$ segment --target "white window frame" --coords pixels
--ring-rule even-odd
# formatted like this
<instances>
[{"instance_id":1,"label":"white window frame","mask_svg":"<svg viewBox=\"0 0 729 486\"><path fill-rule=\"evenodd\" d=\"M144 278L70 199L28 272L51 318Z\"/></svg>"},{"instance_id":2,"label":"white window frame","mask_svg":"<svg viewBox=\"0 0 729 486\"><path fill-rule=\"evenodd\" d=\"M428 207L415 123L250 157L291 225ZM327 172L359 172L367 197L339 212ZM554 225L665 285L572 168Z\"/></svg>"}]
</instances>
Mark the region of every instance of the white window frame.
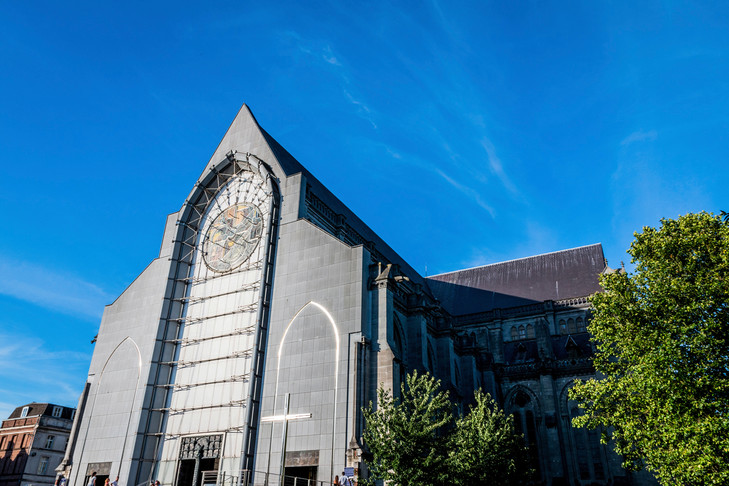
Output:
<instances>
[{"instance_id":1,"label":"white window frame","mask_svg":"<svg viewBox=\"0 0 729 486\"><path fill-rule=\"evenodd\" d=\"M55 436L53 435L48 435L46 441L45 448L48 449L52 449L55 441Z\"/></svg>"},{"instance_id":2,"label":"white window frame","mask_svg":"<svg viewBox=\"0 0 729 486\"><path fill-rule=\"evenodd\" d=\"M26 406L22 409L20 417L23 418L27 417L29 412L29 406Z\"/></svg>"},{"instance_id":3,"label":"white window frame","mask_svg":"<svg viewBox=\"0 0 729 486\"><path fill-rule=\"evenodd\" d=\"M62 407L60 406L54 406L52 411L52 415L54 418L58 418L61 417L62 413Z\"/></svg>"}]
</instances>

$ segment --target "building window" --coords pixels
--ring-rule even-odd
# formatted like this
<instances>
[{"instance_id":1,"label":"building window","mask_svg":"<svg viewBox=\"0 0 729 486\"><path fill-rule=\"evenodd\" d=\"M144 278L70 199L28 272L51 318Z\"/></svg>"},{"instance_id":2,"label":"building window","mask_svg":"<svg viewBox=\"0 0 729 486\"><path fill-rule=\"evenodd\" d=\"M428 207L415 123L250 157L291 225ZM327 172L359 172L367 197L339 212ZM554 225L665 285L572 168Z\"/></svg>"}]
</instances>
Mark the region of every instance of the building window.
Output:
<instances>
[{"instance_id":1,"label":"building window","mask_svg":"<svg viewBox=\"0 0 729 486\"><path fill-rule=\"evenodd\" d=\"M564 335L567 334L567 325L565 321L566 320L561 319L559 322L559 326L560 334Z\"/></svg>"},{"instance_id":2,"label":"building window","mask_svg":"<svg viewBox=\"0 0 729 486\"><path fill-rule=\"evenodd\" d=\"M574 319L570 318L568 320L568 329L570 334L573 334L577 332Z\"/></svg>"},{"instance_id":3,"label":"building window","mask_svg":"<svg viewBox=\"0 0 729 486\"><path fill-rule=\"evenodd\" d=\"M49 457L45 456L42 456L39 463L37 471L38 476L39 475L44 475L46 474L48 469Z\"/></svg>"},{"instance_id":4,"label":"building window","mask_svg":"<svg viewBox=\"0 0 729 486\"><path fill-rule=\"evenodd\" d=\"M27 416L29 412L29 406L26 406L22 409L20 417L22 418L27 417Z\"/></svg>"},{"instance_id":5,"label":"building window","mask_svg":"<svg viewBox=\"0 0 729 486\"><path fill-rule=\"evenodd\" d=\"M528 324L526 327L526 337L529 339L534 339L535 337L535 329L533 325L532 324Z\"/></svg>"},{"instance_id":6,"label":"building window","mask_svg":"<svg viewBox=\"0 0 729 486\"><path fill-rule=\"evenodd\" d=\"M52 449L55 440L55 436L53 435L49 435L47 438L45 446L46 449Z\"/></svg>"},{"instance_id":7,"label":"building window","mask_svg":"<svg viewBox=\"0 0 729 486\"><path fill-rule=\"evenodd\" d=\"M516 327L512 326L511 331L511 339L513 340L517 340L518 338L518 332Z\"/></svg>"},{"instance_id":8,"label":"building window","mask_svg":"<svg viewBox=\"0 0 729 486\"><path fill-rule=\"evenodd\" d=\"M61 417L62 411L62 407L58 406L54 406L52 412L52 416L56 418Z\"/></svg>"},{"instance_id":9,"label":"building window","mask_svg":"<svg viewBox=\"0 0 729 486\"><path fill-rule=\"evenodd\" d=\"M540 474L540 467L537 431L535 416L534 411L537 407L528 394L519 389L512 399L511 406L512 414L514 418L514 426L517 433L522 435L525 444L528 448L528 452L531 459L531 464L535 467L538 477Z\"/></svg>"},{"instance_id":10,"label":"building window","mask_svg":"<svg viewBox=\"0 0 729 486\"><path fill-rule=\"evenodd\" d=\"M522 325L520 325L518 330L519 334L519 339L525 339L526 337L526 331L524 326Z\"/></svg>"},{"instance_id":11,"label":"building window","mask_svg":"<svg viewBox=\"0 0 729 486\"><path fill-rule=\"evenodd\" d=\"M586 330L585 321L580 317L579 316L576 320L578 333L579 332L585 332Z\"/></svg>"}]
</instances>

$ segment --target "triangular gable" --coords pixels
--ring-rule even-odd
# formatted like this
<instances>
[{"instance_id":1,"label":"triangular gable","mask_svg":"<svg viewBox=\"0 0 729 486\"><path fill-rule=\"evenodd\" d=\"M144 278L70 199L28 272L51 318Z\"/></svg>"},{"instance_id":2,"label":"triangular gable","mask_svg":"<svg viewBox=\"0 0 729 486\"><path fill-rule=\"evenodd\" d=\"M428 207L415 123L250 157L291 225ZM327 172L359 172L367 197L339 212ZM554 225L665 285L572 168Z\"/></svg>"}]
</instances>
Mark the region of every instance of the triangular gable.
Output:
<instances>
[{"instance_id":1,"label":"triangular gable","mask_svg":"<svg viewBox=\"0 0 729 486\"><path fill-rule=\"evenodd\" d=\"M269 165L280 180L285 180L287 176L302 171L302 167L294 158L289 155L280 161L270 143L270 138L260 126L248 106L244 104L235 117L202 173L201 178L213 167L225 159L227 154L233 151L241 153L250 153L257 156Z\"/></svg>"}]
</instances>

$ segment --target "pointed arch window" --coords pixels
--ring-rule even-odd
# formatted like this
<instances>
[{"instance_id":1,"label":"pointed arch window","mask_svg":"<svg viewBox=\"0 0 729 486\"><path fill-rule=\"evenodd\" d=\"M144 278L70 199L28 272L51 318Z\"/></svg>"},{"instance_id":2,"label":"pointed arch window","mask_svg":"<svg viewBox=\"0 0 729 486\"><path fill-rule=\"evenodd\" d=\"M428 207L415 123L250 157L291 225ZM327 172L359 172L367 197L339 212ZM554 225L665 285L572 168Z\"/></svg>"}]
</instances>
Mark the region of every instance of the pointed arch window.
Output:
<instances>
[{"instance_id":1,"label":"pointed arch window","mask_svg":"<svg viewBox=\"0 0 729 486\"><path fill-rule=\"evenodd\" d=\"M568 321L567 326L568 324L568 330L570 334L573 334L577 332L577 331L574 319L573 318L569 318Z\"/></svg>"},{"instance_id":2,"label":"pointed arch window","mask_svg":"<svg viewBox=\"0 0 729 486\"><path fill-rule=\"evenodd\" d=\"M517 433L522 435L525 443L529 450L529 454L531 458L531 464L536 470L538 477L540 472L538 441L535 414L536 404L525 391L519 390L514 396L511 401L512 414L514 418L514 423Z\"/></svg>"},{"instance_id":3,"label":"pointed arch window","mask_svg":"<svg viewBox=\"0 0 729 486\"><path fill-rule=\"evenodd\" d=\"M520 325L518 329L519 339L525 339L526 337L526 330L524 326L522 325Z\"/></svg>"},{"instance_id":4,"label":"pointed arch window","mask_svg":"<svg viewBox=\"0 0 729 486\"><path fill-rule=\"evenodd\" d=\"M560 319L559 322L559 330L561 335L566 335L567 333L567 325L565 320L564 319Z\"/></svg>"},{"instance_id":5,"label":"pointed arch window","mask_svg":"<svg viewBox=\"0 0 729 486\"><path fill-rule=\"evenodd\" d=\"M512 325L511 330L511 340L514 341L518 339L518 331L516 327Z\"/></svg>"},{"instance_id":6,"label":"pointed arch window","mask_svg":"<svg viewBox=\"0 0 729 486\"><path fill-rule=\"evenodd\" d=\"M585 332L586 330L586 325L584 320L580 317L579 316L576 320L577 331L580 332Z\"/></svg>"},{"instance_id":7,"label":"pointed arch window","mask_svg":"<svg viewBox=\"0 0 729 486\"><path fill-rule=\"evenodd\" d=\"M528 324L526 327L526 338L529 339L534 339L535 337L535 329L533 325L532 324Z\"/></svg>"}]
</instances>

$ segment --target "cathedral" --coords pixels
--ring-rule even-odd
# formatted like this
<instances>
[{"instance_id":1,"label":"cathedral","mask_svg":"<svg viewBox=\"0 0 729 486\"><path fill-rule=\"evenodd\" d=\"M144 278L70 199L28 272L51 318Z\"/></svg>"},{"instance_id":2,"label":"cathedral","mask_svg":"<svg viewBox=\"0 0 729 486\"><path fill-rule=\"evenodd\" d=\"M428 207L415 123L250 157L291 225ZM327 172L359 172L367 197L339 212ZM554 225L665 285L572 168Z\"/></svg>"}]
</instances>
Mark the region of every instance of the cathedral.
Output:
<instances>
[{"instance_id":1,"label":"cathedral","mask_svg":"<svg viewBox=\"0 0 729 486\"><path fill-rule=\"evenodd\" d=\"M179 210L167 216L159 254L104 312L84 390L80 398L64 460L58 468L72 486L85 486L95 473L97 486L118 476L122 486L144 486L157 479L164 486L226 486L276 484L330 484L335 475L345 473L357 480L368 475L361 408L375 400L378 385L397 391L406 374L415 369L435 375L460 405L469 404L477 387L491 394L513 417L528 446L541 485L644 484L645 478L623 470L620 457L599 442L598 433L569 426L578 409L566 393L575 380L594 376L591 358L593 351L586 326L590 319L588 296L599 291L598 275L609 270L600 244L596 244L423 278L264 130L244 104Z\"/></svg>"}]
</instances>

